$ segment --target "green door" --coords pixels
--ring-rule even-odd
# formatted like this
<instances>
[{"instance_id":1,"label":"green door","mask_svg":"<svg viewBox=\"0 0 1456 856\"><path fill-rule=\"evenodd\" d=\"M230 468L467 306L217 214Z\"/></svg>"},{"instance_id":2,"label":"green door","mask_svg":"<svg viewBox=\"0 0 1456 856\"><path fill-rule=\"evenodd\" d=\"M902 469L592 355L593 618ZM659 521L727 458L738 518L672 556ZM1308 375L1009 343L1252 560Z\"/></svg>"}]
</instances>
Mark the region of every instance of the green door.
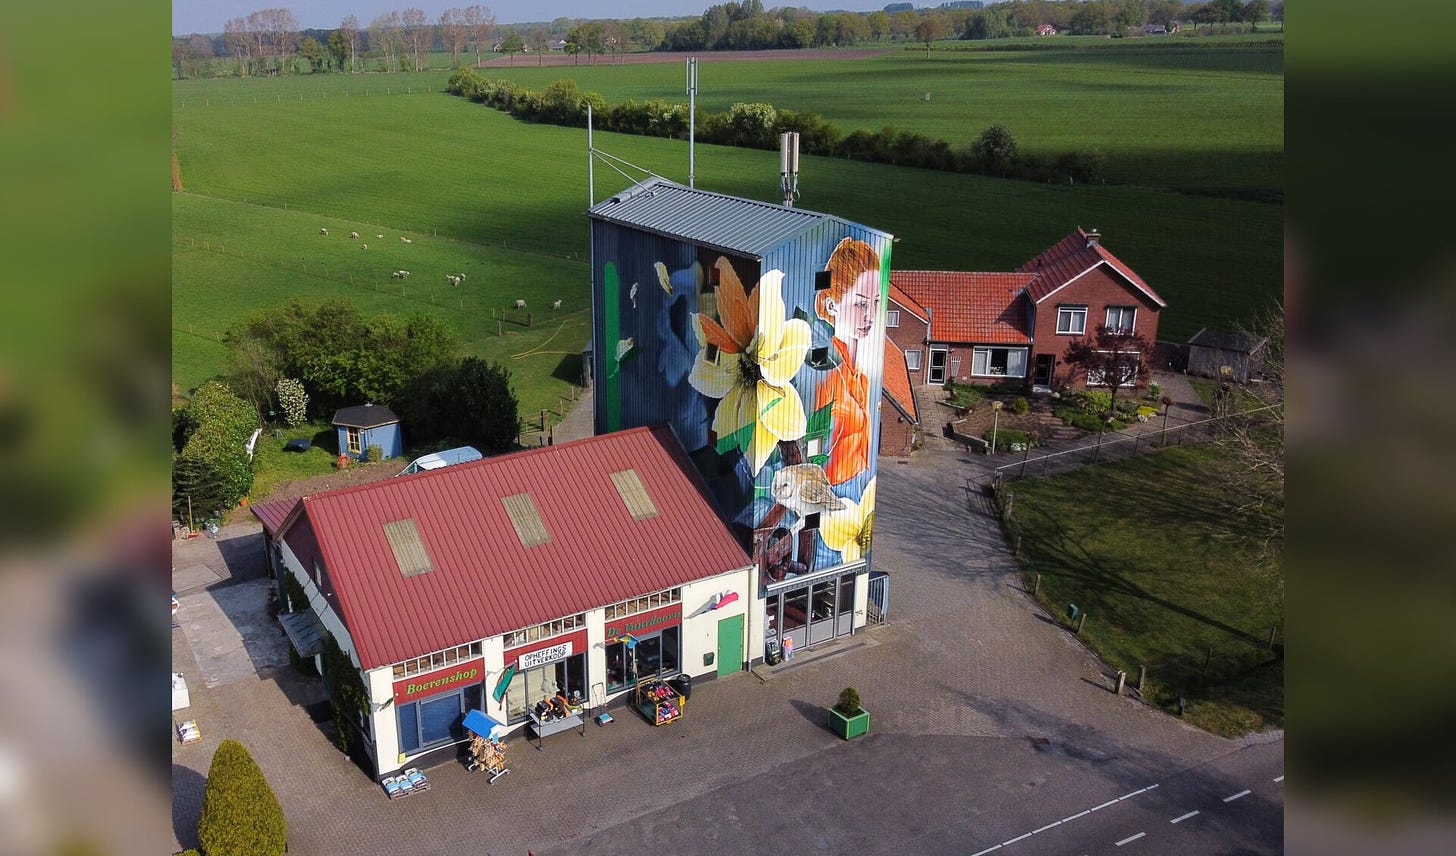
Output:
<instances>
[{"instance_id":1,"label":"green door","mask_svg":"<svg viewBox=\"0 0 1456 856\"><path fill-rule=\"evenodd\" d=\"M719 677L731 674L741 669L743 660L743 638L744 616L738 615L725 618L718 622L717 673Z\"/></svg>"}]
</instances>

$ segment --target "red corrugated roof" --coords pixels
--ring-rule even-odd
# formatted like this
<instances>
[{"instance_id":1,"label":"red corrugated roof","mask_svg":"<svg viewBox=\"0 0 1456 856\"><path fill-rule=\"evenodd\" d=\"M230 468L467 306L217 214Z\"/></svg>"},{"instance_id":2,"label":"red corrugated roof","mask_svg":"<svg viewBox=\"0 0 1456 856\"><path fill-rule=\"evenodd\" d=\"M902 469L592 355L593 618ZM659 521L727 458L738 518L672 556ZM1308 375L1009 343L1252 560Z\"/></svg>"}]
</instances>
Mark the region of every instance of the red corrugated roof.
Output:
<instances>
[{"instance_id":1,"label":"red corrugated roof","mask_svg":"<svg viewBox=\"0 0 1456 856\"><path fill-rule=\"evenodd\" d=\"M312 528L336 594L334 601L353 637L363 667L372 668L751 565L751 560L717 515L705 486L668 427L635 429L381 481L303 498L303 513L288 528ZM384 523L413 517L434 569L407 579L401 573L383 529ZM522 493L529 494L552 540L540 546L523 547L501 498ZM659 514L637 521L629 512L608 474L634 468Z\"/></svg>"},{"instance_id":2,"label":"red corrugated roof","mask_svg":"<svg viewBox=\"0 0 1456 856\"><path fill-rule=\"evenodd\" d=\"M1037 278L1030 284L1028 291L1034 301L1039 303L1058 289L1100 264L1107 264L1160 307L1166 307L1166 303L1128 266L1102 246L1100 235L1096 243L1088 245L1088 232L1079 227L1069 235L1019 268L1021 272L1038 274Z\"/></svg>"},{"instance_id":3,"label":"red corrugated roof","mask_svg":"<svg viewBox=\"0 0 1456 856\"><path fill-rule=\"evenodd\" d=\"M1018 296L1035 278L1035 274L895 270L891 272L892 287L897 286L905 295L932 311L930 337L933 341L996 344L1029 344L1031 340L1027 306Z\"/></svg>"},{"instance_id":4,"label":"red corrugated roof","mask_svg":"<svg viewBox=\"0 0 1456 856\"><path fill-rule=\"evenodd\" d=\"M884 364L882 388L884 393L892 397L910 417L912 421L918 422L918 415L903 351L886 336L885 343Z\"/></svg>"},{"instance_id":5,"label":"red corrugated roof","mask_svg":"<svg viewBox=\"0 0 1456 856\"><path fill-rule=\"evenodd\" d=\"M285 520L297 503L297 498L281 499L250 506L250 510L263 524L266 535L270 538L276 536Z\"/></svg>"}]
</instances>

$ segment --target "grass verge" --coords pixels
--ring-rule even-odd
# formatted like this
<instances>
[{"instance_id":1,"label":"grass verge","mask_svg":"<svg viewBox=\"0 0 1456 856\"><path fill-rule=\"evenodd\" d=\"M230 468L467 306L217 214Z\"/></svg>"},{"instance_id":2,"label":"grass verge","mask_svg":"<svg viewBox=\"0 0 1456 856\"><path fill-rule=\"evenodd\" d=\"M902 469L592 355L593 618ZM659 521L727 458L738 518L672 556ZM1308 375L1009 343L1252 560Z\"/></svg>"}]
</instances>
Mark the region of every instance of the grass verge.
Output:
<instances>
[{"instance_id":1,"label":"grass verge","mask_svg":"<svg viewBox=\"0 0 1456 856\"><path fill-rule=\"evenodd\" d=\"M1140 666L1147 666L1146 700L1175 713L1182 705L1187 721L1226 737L1283 726L1283 645L1268 650L1271 627L1282 637L1283 613L1282 556L1266 556L1240 535L1241 522L1223 506L1217 473L1224 461L1212 447L1178 447L1122 462L1095 465L1067 474L1012 483L1014 527L1020 535L1020 559L1027 578L1041 573L1040 601L1066 624L1069 603L1088 615L1081 638L1134 683Z\"/></svg>"}]
</instances>

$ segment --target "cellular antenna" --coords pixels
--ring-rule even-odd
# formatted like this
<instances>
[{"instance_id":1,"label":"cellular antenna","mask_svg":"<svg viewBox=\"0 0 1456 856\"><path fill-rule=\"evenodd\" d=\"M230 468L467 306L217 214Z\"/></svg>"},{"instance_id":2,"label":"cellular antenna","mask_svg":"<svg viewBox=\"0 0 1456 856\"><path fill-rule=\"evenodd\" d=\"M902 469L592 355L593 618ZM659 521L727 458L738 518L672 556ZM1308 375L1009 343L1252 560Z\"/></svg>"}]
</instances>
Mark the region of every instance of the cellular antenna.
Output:
<instances>
[{"instance_id":1,"label":"cellular antenna","mask_svg":"<svg viewBox=\"0 0 1456 856\"><path fill-rule=\"evenodd\" d=\"M794 200L798 197L797 185L799 166L799 134L795 132L785 132L780 135L781 156L780 161L780 172L781 186L784 196L783 204L787 207L792 207Z\"/></svg>"}]
</instances>

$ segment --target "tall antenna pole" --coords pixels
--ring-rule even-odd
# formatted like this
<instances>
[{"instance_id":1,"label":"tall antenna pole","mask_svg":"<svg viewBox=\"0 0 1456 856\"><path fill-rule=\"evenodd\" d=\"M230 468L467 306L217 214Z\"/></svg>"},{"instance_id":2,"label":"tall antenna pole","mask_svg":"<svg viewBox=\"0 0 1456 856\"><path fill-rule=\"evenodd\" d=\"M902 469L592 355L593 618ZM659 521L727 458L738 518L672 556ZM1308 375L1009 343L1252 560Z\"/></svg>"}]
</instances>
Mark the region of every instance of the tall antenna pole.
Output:
<instances>
[{"instance_id":1,"label":"tall antenna pole","mask_svg":"<svg viewBox=\"0 0 1456 856\"><path fill-rule=\"evenodd\" d=\"M791 207L797 194L797 178L799 167L799 134L795 132L785 132L780 135L781 154L780 169L781 186L784 196L784 206Z\"/></svg>"},{"instance_id":2,"label":"tall antenna pole","mask_svg":"<svg viewBox=\"0 0 1456 856\"><path fill-rule=\"evenodd\" d=\"M694 145L695 141L695 98L697 90L697 57L691 57L686 60L687 84L687 93L690 99L689 136L689 188L694 187L695 175Z\"/></svg>"},{"instance_id":3,"label":"tall antenna pole","mask_svg":"<svg viewBox=\"0 0 1456 856\"><path fill-rule=\"evenodd\" d=\"M587 112L588 168L589 184L589 207L594 206L595 201L594 194L594 156L593 133L593 117L591 104L586 104Z\"/></svg>"}]
</instances>

